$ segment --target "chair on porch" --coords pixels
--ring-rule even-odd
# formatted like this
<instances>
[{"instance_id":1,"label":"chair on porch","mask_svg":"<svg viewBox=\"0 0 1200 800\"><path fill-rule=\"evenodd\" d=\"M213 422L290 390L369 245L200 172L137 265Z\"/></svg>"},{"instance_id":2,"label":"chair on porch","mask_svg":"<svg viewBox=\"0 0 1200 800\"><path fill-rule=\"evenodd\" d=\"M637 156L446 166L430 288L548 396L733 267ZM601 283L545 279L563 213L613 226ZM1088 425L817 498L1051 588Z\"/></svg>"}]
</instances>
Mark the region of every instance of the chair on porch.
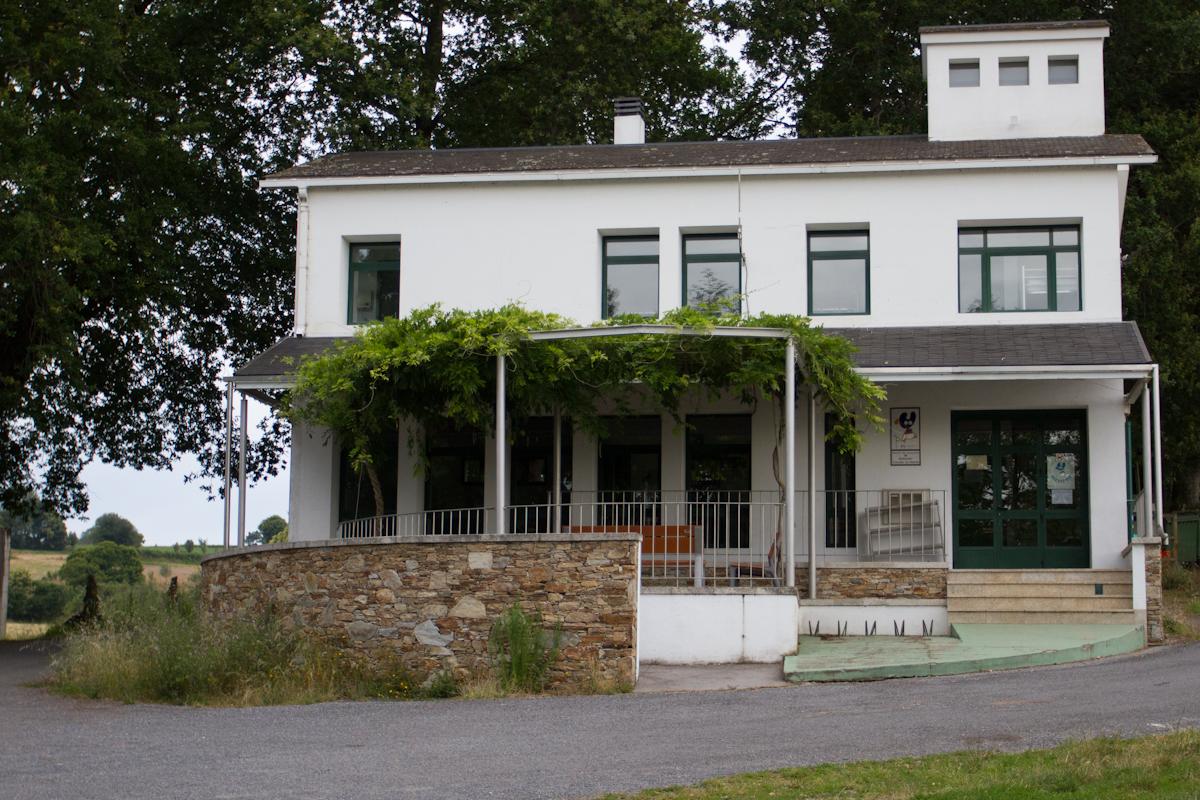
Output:
<instances>
[{"instance_id":1,"label":"chair on porch","mask_svg":"<svg viewBox=\"0 0 1200 800\"><path fill-rule=\"evenodd\" d=\"M600 533L636 533L642 536L642 562L643 578L691 578L696 585L702 585L704 572L703 529L697 525L679 525L597 524L568 526L567 532L575 534Z\"/></svg>"}]
</instances>

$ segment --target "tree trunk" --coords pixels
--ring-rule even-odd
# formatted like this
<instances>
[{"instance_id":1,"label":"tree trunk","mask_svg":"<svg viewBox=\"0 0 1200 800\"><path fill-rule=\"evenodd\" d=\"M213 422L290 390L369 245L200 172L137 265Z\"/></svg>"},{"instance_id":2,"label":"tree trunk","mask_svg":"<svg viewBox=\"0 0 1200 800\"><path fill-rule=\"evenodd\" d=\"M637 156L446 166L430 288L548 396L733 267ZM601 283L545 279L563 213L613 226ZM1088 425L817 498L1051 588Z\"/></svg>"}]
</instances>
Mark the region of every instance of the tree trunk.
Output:
<instances>
[{"instance_id":1,"label":"tree trunk","mask_svg":"<svg viewBox=\"0 0 1200 800\"><path fill-rule=\"evenodd\" d=\"M385 512L385 504L382 487L376 467L372 464L367 464L365 467L368 479L371 485L375 506L374 522L375 534L380 536L383 523L382 518Z\"/></svg>"},{"instance_id":2,"label":"tree trunk","mask_svg":"<svg viewBox=\"0 0 1200 800\"><path fill-rule=\"evenodd\" d=\"M422 17L425 28L425 37L417 89L415 126L423 147L432 147L436 123L436 112L440 77L443 64L444 22L446 7L446 0L430 0L422 5Z\"/></svg>"}]
</instances>

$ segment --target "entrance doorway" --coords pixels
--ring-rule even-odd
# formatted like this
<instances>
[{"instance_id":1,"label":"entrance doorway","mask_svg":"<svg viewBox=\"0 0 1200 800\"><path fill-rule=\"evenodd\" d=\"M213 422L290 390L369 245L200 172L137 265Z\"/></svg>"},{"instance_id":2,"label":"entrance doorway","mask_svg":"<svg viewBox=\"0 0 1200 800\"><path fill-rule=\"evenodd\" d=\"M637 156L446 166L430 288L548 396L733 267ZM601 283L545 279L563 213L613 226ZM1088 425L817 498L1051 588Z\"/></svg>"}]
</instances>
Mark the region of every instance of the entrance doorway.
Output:
<instances>
[{"instance_id":1,"label":"entrance doorway","mask_svg":"<svg viewBox=\"0 0 1200 800\"><path fill-rule=\"evenodd\" d=\"M1085 411L1031 411L1023 412L957 412L952 415L953 458L954 564L956 568L1086 568L1090 565L1086 416Z\"/></svg>"}]
</instances>

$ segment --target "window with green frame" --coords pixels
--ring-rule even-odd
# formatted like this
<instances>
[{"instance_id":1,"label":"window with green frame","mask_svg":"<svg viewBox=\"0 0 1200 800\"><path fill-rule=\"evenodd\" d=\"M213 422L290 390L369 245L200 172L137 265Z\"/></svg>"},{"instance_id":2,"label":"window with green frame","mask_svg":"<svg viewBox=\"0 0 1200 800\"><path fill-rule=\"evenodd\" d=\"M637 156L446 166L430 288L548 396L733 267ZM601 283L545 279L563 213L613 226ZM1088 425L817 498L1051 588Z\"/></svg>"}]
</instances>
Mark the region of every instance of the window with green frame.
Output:
<instances>
[{"instance_id":1,"label":"window with green frame","mask_svg":"<svg viewBox=\"0 0 1200 800\"><path fill-rule=\"evenodd\" d=\"M659 312L659 239L657 235L639 235L635 236L609 236L602 239L602 318L608 318L628 314L656 317Z\"/></svg>"},{"instance_id":2,"label":"window with green frame","mask_svg":"<svg viewBox=\"0 0 1200 800\"><path fill-rule=\"evenodd\" d=\"M961 313L1024 311L1081 311L1081 267L1080 230L1078 225L987 228L959 228L959 307Z\"/></svg>"},{"instance_id":3,"label":"window with green frame","mask_svg":"<svg viewBox=\"0 0 1200 800\"><path fill-rule=\"evenodd\" d=\"M869 247L869 232L864 230L839 231L810 231L808 235L808 312L810 316L831 315L855 315L868 314L870 310Z\"/></svg>"},{"instance_id":4,"label":"window with green frame","mask_svg":"<svg viewBox=\"0 0 1200 800\"><path fill-rule=\"evenodd\" d=\"M348 324L361 324L399 315L400 247L400 241L390 242L350 243L349 248L349 279Z\"/></svg>"},{"instance_id":5,"label":"window with green frame","mask_svg":"<svg viewBox=\"0 0 1200 800\"><path fill-rule=\"evenodd\" d=\"M683 236L683 291L682 302L685 306L700 307L735 313L740 313L741 275L741 261L740 242L737 233L717 233L713 234L691 234Z\"/></svg>"}]
</instances>

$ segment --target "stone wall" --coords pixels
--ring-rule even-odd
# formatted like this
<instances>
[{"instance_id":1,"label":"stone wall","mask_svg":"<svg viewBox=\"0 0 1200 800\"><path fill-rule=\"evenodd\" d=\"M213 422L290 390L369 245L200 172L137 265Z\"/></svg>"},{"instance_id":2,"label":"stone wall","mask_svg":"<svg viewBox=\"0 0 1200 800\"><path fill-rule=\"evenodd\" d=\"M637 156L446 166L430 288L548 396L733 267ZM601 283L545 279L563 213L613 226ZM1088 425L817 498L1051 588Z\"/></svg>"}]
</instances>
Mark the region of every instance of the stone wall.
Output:
<instances>
[{"instance_id":1,"label":"stone wall","mask_svg":"<svg viewBox=\"0 0 1200 800\"><path fill-rule=\"evenodd\" d=\"M1165 636L1163 616L1162 565L1161 540L1156 539L1144 548L1146 577L1146 612L1147 622L1146 633L1147 641L1156 643L1164 640Z\"/></svg>"},{"instance_id":2,"label":"stone wall","mask_svg":"<svg viewBox=\"0 0 1200 800\"><path fill-rule=\"evenodd\" d=\"M480 535L408 537L347 541L293 543L237 550L210 557L202 562L202 596L208 612L222 618L260 613L271 607L290 623L375 662L395 658L419 676L450 671L461 681L485 674L489 668L488 639L495 618L515 603L542 614L547 627L562 627L561 656L551 672L552 687L599 681L632 683L635 675L637 607L637 537L623 533L585 537L556 535Z\"/></svg>"},{"instance_id":3,"label":"stone wall","mask_svg":"<svg viewBox=\"0 0 1200 800\"><path fill-rule=\"evenodd\" d=\"M943 567L919 567L871 566L854 564L843 567L817 567L818 586L817 591L819 599L863 599L870 598L893 599L897 598L946 599L946 579L947 569ZM800 598L807 598L808 567L798 567L796 573L797 592Z\"/></svg>"}]
</instances>

